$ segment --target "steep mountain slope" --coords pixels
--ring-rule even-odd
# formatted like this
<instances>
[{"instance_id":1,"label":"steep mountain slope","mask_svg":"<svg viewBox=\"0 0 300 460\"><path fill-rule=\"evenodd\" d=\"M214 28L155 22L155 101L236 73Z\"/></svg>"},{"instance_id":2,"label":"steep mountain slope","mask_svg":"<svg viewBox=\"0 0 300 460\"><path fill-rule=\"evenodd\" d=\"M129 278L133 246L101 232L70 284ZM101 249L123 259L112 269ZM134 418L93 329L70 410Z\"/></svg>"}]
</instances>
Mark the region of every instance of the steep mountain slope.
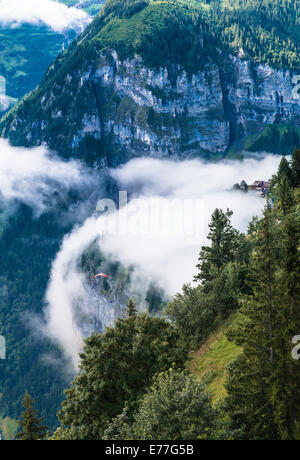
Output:
<instances>
[{"instance_id":1,"label":"steep mountain slope","mask_svg":"<svg viewBox=\"0 0 300 460\"><path fill-rule=\"evenodd\" d=\"M170 155L184 156L199 155L216 158L233 148L241 149L247 136L249 146L268 124L278 123L299 126L300 109L298 96L294 89L299 60L298 53L300 43L297 25L300 13L289 3L283 11L279 0L275 9L270 1L230 2L207 2L179 0L151 1L147 0L130 2L114 0L108 2L100 14L75 43L55 60L38 89L24 99L0 124L0 132L14 144L32 146L45 142L63 156L83 158L90 162L96 160L112 165L141 154L160 157ZM279 14L274 22L274 11ZM280 25L283 18L286 25ZM257 37L258 28L262 34Z\"/></svg>"},{"instance_id":2,"label":"steep mountain slope","mask_svg":"<svg viewBox=\"0 0 300 460\"><path fill-rule=\"evenodd\" d=\"M241 352L241 348L234 343L228 340L226 335L230 327L234 322L238 314L234 314L229 320L224 322L217 330L213 332L197 352L195 352L190 367L193 374L202 379L204 379L208 386L210 392L212 393L214 402L218 402L223 399L226 394L225 385L228 374L228 366Z\"/></svg>"}]
</instances>

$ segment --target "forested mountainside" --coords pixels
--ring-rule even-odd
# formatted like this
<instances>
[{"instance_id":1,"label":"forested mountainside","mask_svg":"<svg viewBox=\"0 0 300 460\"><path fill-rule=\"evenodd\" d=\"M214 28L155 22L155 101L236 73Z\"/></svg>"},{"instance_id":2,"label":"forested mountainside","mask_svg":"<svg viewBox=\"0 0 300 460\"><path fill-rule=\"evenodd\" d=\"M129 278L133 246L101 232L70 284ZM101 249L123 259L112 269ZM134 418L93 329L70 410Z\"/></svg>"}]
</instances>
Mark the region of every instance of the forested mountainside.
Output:
<instances>
[{"instance_id":1,"label":"forested mountainside","mask_svg":"<svg viewBox=\"0 0 300 460\"><path fill-rule=\"evenodd\" d=\"M0 75L5 78L6 84L6 95L11 98L10 103L13 104L15 99L19 99L32 90L39 84L48 67L55 58L63 49L67 48L78 33L82 32L82 28L76 29L68 28L59 32L54 30L48 25L42 23L38 24L32 24L28 22L21 23L13 26L10 24L2 24L0 19ZM102 0L94 1L83 1L79 6L77 1L69 0L59 2L71 6L75 6L79 7L88 13L94 15L98 13L101 6L104 2ZM7 109L7 104L0 107L0 112Z\"/></svg>"},{"instance_id":2,"label":"forested mountainside","mask_svg":"<svg viewBox=\"0 0 300 460\"><path fill-rule=\"evenodd\" d=\"M115 165L129 158L143 154L158 157L170 155L184 157L195 155L217 158L226 154L233 154L244 148L256 151L268 150L276 153L282 148L288 154L299 142L300 110L295 77L300 68L299 53L299 2L273 1L217 1L155 0L131 1L113 0L108 2L97 17L76 42L53 62L39 87L27 97L3 119L0 125L0 132L15 145L33 146L45 142L64 157L82 158L92 163L96 160L103 164ZM267 125L274 125L277 136L275 143L264 130Z\"/></svg>"},{"instance_id":3,"label":"forested mountainside","mask_svg":"<svg viewBox=\"0 0 300 460\"><path fill-rule=\"evenodd\" d=\"M180 440L202 439L283 440L300 439L300 393L299 389L300 367L299 353L300 301L299 245L300 237L299 191L300 179L300 150L295 150L292 163L282 158L277 174L273 176L269 199L261 219L255 218L249 224L247 235L236 231L231 224L232 212L215 209L209 227L209 245L201 248L196 278L197 286L185 285L182 292L177 294L165 310L167 320L137 313L131 301L128 306L127 317L120 319L102 335L93 334L86 342L81 358L81 371L68 390L59 415L61 426L55 433L53 439L62 440L104 439L109 440ZM214 404L206 387L215 379L214 362L207 362L206 371L201 380L196 380L197 366L186 365L189 352L204 344L210 333L223 323L231 317L226 339L235 344L235 351L225 370L225 391ZM224 340L214 359L224 360Z\"/></svg>"}]
</instances>

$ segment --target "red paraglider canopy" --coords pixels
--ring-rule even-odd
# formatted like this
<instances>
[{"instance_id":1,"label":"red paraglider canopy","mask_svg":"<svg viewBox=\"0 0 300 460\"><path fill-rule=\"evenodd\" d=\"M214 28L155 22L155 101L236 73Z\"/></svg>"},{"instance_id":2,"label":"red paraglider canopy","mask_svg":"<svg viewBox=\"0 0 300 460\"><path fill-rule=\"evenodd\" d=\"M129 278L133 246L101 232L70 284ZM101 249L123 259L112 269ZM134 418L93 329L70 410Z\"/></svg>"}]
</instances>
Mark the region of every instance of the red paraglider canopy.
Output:
<instances>
[{"instance_id":1,"label":"red paraglider canopy","mask_svg":"<svg viewBox=\"0 0 300 460\"><path fill-rule=\"evenodd\" d=\"M96 275L95 274L94 279L97 279L99 277L103 277L109 279L109 276L107 274L103 273L100 273Z\"/></svg>"}]
</instances>

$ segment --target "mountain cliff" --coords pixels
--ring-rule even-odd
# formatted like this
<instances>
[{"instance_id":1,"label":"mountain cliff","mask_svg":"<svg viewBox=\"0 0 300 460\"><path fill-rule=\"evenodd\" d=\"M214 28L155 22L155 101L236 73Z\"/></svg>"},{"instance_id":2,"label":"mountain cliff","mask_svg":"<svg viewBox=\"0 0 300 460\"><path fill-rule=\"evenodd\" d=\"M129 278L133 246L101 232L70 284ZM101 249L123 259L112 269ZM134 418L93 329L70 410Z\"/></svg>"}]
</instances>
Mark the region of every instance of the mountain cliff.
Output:
<instances>
[{"instance_id":1,"label":"mountain cliff","mask_svg":"<svg viewBox=\"0 0 300 460\"><path fill-rule=\"evenodd\" d=\"M227 153L243 149L264 150L264 143L257 140L266 126L272 124L285 125L294 144L299 142L300 111L299 100L295 88L299 58L295 50L299 50L299 39L290 26L290 42L281 40L279 26L271 25L271 2L242 2L233 10L219 2L188 2L184 0L148 1L130 1L112 0L107 3L98 16L79 39L51 65L40 86L7 115L0 124L0 133L15 145L33 146L45 142L64 157L82 158L89 162L97 161L103 164L115 165L135 156L146 155L155 157L176 156L200 156L217 158ZM292 9L286 9L286 21L296 26L299 14ZM259 27L261 31L259 53L255 36L244 32ZM256 3L262 4L260 14L253 14ZM273 33L275 42L272 50L268 40ZM246 3L253 6L250 12L244 8ZM249 13L252 22L246 26Z\"/></svg>"}]
</instances>

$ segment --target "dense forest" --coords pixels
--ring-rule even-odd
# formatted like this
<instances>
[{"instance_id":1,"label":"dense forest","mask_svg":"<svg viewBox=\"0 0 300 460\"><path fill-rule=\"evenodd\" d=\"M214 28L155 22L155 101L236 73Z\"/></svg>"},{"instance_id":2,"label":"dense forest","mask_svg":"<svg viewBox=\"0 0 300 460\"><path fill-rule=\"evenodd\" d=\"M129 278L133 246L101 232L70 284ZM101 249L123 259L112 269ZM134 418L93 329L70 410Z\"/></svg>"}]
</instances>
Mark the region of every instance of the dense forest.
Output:
<instances>
[{"instance_id":1,"label":"dense forest","mask_svg":"<svg viewBox=\"0 0 300 460\"><path fill-rule=\"evenodd\" d=\"M300 370L299 347L296 340L300 330L300 262L299 258L300 226L300 150L295 149L291 163L283 157L277 173L273 177L270 191L262 218L253 218L249 225L247 234L240 233L231 226L231 210L216 209L212 216L208 238L211 244L201 248L195 286L186 285L165 308L162 316L151 316L145 313L138 313L131 300L128 305L127 314L102 334L94 334L86 340L81 359L80 372L66 392L66 398L58 415L61 425L51 438L57 440L103 439L108 440L157 440L200 439L287 440L300 439L300 393L299 386ZM228 367L225 398L214 402L204 380L198 379L191 370L192 350L199 348L216 327L230 317L234 318L227 332L228 339L241 346L241 351Z\"/></svg>"},{"instance_id":2,"label":"dense forest","mask_svg":"<svg viewBox=\"0 0 300 460\"><path fill-rule=\"evenodd\" d=\"M63 389L67 382L65 375L61 371L50 366L43 358L52 350L57 353L49 341L42 337L32 336L31 331L32 315L40 313L44 300L45 291L47 287L52 260L59 249L59 242L67 228L63 228L58 224L57 217L50 213L43 215L38 219L33 218L32 209L22 204L12 215L7 218L3 227L0 242L1 285L0 308L0 329L7 342L7 359L0 362L0 393L6 397L1 398L1 415L17 418L21 408L21 402L25 387L36 398L37 408L42 415L46 416L47 422L50 426L54 426L56 422L55 407L62 398Z\"/></svg>"},{"instance_id":3,"label":"dense forest","mask_svg":"<svg viewBox=\"0 0 300 460\"><path fill-rule=\"evenodd\" d=\"M242 46L247 56L264 63L281 67L298 68L300 64L299 55L300 44L299 29L299 1L281 0L275 2L271 0L231 0L227 1L217 0L192 0L188 2L184 0L109 0L101 11L98 17L84 33L84 37L91 37L98 50L108 46L115 49L127 56L135 52L142 55L150 66L160 65L163 58L172 62L178 62L190 70L199 65L209 57L217 57L222 49L237 53Z\"/></svg>"}]
</instances>

